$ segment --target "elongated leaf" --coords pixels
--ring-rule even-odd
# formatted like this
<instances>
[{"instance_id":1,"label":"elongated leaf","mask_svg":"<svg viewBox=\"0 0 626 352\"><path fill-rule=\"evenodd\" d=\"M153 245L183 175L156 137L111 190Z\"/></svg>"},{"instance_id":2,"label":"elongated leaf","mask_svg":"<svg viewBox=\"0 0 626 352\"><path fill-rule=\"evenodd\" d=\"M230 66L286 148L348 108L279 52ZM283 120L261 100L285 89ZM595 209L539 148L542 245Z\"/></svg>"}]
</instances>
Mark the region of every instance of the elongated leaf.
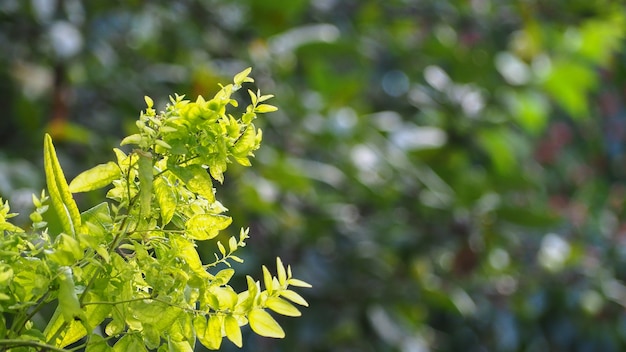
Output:
<instances>
[{"instance_id":1,"label":"elongated leaf","mask_svg":"<svg viewBox=\"0 0 626 352\"><path fill-rule=\"evenodd\" d=\"M277 266L277 274L280 285L283 287L286 285L287 276L285 268L280 258L278 257L276 258Z\"/></svg>"},{"instance_id":2,"label":"elongated leaf","mask_svg":"<svg viewBox=\"0 0 626 352\"><path fill-rule=\"evenodd\" d=\"M141 151L136 151L139 157L138 164L138 175L140 186L139 200L140 202L140 215L143 219L150 215L151 207L151 202L153 183L153 172L152 155L149 153Z\"/></svg>"},{"instance_id":3,"label":"elongated leaf","mask_svg":"<svg viewBox=\"0 0 626 352\"><path fill-rule=\"evenodd\" d=\"M270 295L272 294L273 290L273 279L271 274L265 265L262 266L263 276L263 280L265 288Z\"/></svg>"},{"instance_id":4,"label":"elongated leaf","mask_svg":"<svg viewBox=\"0 0 626 352\"><path fill-rule=\"evenodd\" d=\"M270 309L277 313L282 315L296 317L301 316L301 312L297 308L287 301L279 297L269 297L266 302L266 306Z\"/></svg>"},{"instance_id":5,"label":"elongated leaf","mask_svg":"<svg viewBox=\"0 0 626 352\"><path fill-rule=\"evenodd\" d=\"M59 218L64 232L75 237L76 231L81 225L81 220L79 211L71 194L61 167L59 163L53 143L49 134L46 134L44 140L44 167L47 185L53 207Z\"/></svg>"},{"instance_id":6,"label":"elongated leaf","mask_svg":"<svg viewBox=\"0 0 626 352\"><path fill-rule=\"evenodd\" d=\"M220 231L228 227L232 223L232 218L223 215L203 214L197 214L190 218L185 225L187 232L187 234L190 238L198 240L207 240L216 237Z\"/></svg>"},{"instance_id":7,"label":"elongated leaf","mask_svg":"<svg viewBox=\"0 0 626 352\"><path fill-rule=\"evenodd\" d=\"M175 212L177 204L177 201L175 189L169 185L164 177L160 176L154 180L154 188L156 199L160 209L162 225L167 225L171 220Z\"/></svg>"},{"instance_id":8,"label":"elongated leaf","mask_svg":"<svg viewBox=\"0 0 626 352\"><path fill-rule=\"evenodd\" d=\"M241 348L242 346L242 337L241 330L237 321L236 318L231 315L227 315L224 320L224 329L226 333L227 338L232 342L238 347Z\"/></svg>"},{"instance_id":9,"label":"elongated leaf","mask_svg":"<svg viewBox=\"0 0 626 352\"><path fill-rule=\"evenodd\" d=\"M124 138L120 143L121 146L132 144L139 145L141 142L142 138L140 134L134 134Z\"/></svg>"},{"instance_id":10,"label":"elongated leaf","mask_svg":"<svg viewBox=\"0 0 626 352\"><path fill-rule=\"evenodd\" d=\"M83 172L77 176L70 182L69 187L70 192L75 193L86 192L102 188L108 185L113 181L119 178L120 174L120 170L117 164L113 162L109 162L105 164L101 164Z\"/></svg>"},{"instance_id":11,"label":"elongated leaf","mask_svg":"<svg viewBox=\"0 0 626 352\"><path fill-rule=\"evenodd\" d=\"M284 297L292 302L303 306L308 307L308 304L304 298L294 291L290 290L284 290L280 292L280 296Z\"/></svg>"},{"instance_id":12,"label":"elongated leaf","mask_svg":"<svg viewBox=\"0 0 626 352\"><path fill-rule=\"evenodd\" d=\"M86 320L86 316L81 308L77 295L75 291L75 286L72 274L71 268L66 266L60 268L57 282L59 286L58 296L59 306L62 315L66 322L71 322L77 319Z\"/></svg>"},{"instance_id":13,"label":"elongated leaf","mask_svg":"<svg viewBox=\"0 0 626 352\"><path fill-rule=\"evenodd\" d=\"M277 111L278 109L277 107L272 105L266 104L261 104L257 106L254 111L257 113L265 113Z\"/></svg>"},{"instance_id":14,"label":"elongated leaf","mask_svg":"<svg viewBox=\"0 0 626 352\"><path fill-rule=\"evenodd\" d=\"M274 319L269 313L262 309L253 309L248 315L249 324L253 331L259 335L266 337L277 338L284 338L285 336L284 330L282 328Z\"/></svg>"},{"instance_id":15,"label":"elongated leaf","mask_svg":"<svg viewBox=\"0 0 626 352\"><path fill-rule=\"evenodd\" d=\"M183 167L168 164L169 170L180 180L186 185L189 190L200 195L205 198L211 203L215 202L215 197L213 192L212 181L206 170L199 165L190 165Z\"/></svg>"},{"instance_id":16,"label":"elongated leaf","mask_svg":"<svg viewBox=\"0 0 626 352\"><path fill-rule=\"evenodd\" d=\"M287 281L289 285L290 285L298 287L311 288L312 286L312 285L304 281L297 279L292 278Z\"/></svg>"}]
</instances>

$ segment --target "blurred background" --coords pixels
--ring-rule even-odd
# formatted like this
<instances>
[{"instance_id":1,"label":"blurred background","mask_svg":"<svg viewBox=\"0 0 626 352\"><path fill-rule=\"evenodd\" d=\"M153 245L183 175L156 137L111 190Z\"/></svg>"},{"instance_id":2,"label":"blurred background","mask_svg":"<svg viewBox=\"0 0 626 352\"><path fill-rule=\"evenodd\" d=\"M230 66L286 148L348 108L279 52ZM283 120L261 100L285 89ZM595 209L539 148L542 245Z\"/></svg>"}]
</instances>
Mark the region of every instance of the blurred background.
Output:
<instances>
[{"instance_id":1,"label":"blurred background","mask_svg":"<svg viewBox=\"0 0 626 352\"><path fill-rule=\"evenodd\" d=\"M626 8L620 0L314 0L196 0L158 1L0 0L0 196L8 200L26 224L32 197L43 187L42 148L43 132L52 133L67 177L114 157L111 149L130 132L148 94L162 109L171 93L212 96L219 82L230 82L232 75L251 65L257 86L281 109L258 120L265 139L251 168L232 166L217 194L235 220L229 234L250 225L252 237L241 254L247 261L236 272L261 278L260 264L273 265L275 255L292 265L295 276L314 284L314 288L300 291L311 304L298 319L278 317L288 334L284 341L245 335L244 351L422 352L430 351L626 351L626 229L624 201L626 194ZM83 210L102 199L96 191L78 199ZM239 350L225 341L225 351ZM215 248L202 248L209 255Z\"/></svg>"}]
</instances>

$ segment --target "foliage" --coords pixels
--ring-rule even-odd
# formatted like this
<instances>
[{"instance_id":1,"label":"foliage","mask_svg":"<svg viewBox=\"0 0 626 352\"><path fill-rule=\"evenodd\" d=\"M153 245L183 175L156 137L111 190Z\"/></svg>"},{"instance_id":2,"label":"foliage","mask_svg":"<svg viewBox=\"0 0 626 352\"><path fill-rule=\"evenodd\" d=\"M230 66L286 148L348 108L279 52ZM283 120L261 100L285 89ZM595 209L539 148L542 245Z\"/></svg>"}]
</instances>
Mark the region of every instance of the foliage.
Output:
<instances>
[{"instance_id":1,"label":"foliage","mask_svg":"<svg viewBox=\"0 0 626 352\"><path fill-rule=\"evenodd\" d=\"M13 216L6 201L0 210L0 229L3 233L0 256L1 316L0 346L14 351L78 349L83 347L87 351L192 351L197 340L209 349L220 349L223 336L240 348L243 342L241 326L249 324L254 332L265 337L284 338L285 332L267 310L286 316L301 316L294 304L309 305L292 287L310 287L307 283L292 277L291 268L277 258L276 277L263 265L263 291L260 282L246 276L247 289L238 293L228 284L235 272L230 263L243 261L237 254L248 238L248 228L224 243L215 239L233 220L224 213L228 210L215 198L214 180L222 182L229 162L233 160L242 165L250 166L249 158L260 145L262 133L252 122L258 114L277 110L274 106L262 103L273 96L249 91L251 102L237 119L228 109L239 105L231 95L252 80L249 68L235 76L234 83L225 86L207 102L200 95L194 103L176 94L162 113L157 113L151 98L146 97L147 108L137 121L138 133L126 137L120 145L135 145L129 153L115 148L116 161L99 165L81 173L68 184L49 135L44 139L44 165L48 192L32 198L36 209L30 216L32 227L25 231L7 221ZM109 200L81 213L72 195L110 186L106 196ZM203 263L196 249L197 242L210 240L216 245L214 262ZM50 232L44 217L51 204L63 230L58 233ZM43 312L49 305L57 305L54 313L48 320Z\"/></svg>"}]
</instances>

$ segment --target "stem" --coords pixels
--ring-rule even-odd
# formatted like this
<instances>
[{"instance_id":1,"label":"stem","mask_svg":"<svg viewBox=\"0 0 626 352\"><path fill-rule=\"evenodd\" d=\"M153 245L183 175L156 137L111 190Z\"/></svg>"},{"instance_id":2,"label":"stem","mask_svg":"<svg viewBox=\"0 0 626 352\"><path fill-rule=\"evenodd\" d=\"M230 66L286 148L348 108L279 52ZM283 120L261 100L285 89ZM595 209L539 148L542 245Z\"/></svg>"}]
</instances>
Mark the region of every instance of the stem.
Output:
<instances>
[{"instance_id":1,"label":"stem","mask_svg":"<svg viewBox=\"0 0 626 352\"><path fill-rule=\"evenodd\" d=\"M24 317L23 321L18 324L22 326L15 332L19 335L20 335L27 322L36 314L37 314L42 307L49 302L46 302L46 298L49 294L49 292L46 292L35 307L32 310L29 314Z\"/></svg>"},{"instance_id":2,"label":"stem","mask_svg":"<svg viewBox=\"0 0 626 352\"><path fill-rule=\"evenodd\" d=\"M36 341L31 341L15 339L5 339L0 341L0 346L7 346L14 347L23 346L34 347L44 351L67 352L66 350L44 343Z\"/></svg>"}]
</instances>

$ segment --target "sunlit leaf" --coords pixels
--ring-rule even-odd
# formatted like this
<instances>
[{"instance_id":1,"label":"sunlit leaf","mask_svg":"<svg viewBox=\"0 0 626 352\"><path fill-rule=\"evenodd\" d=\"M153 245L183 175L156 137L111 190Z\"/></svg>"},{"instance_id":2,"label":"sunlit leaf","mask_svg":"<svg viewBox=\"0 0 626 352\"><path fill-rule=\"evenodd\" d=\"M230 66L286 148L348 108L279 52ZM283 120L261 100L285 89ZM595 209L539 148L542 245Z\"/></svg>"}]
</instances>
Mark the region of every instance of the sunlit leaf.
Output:
<instances>
[{"instance_id":1,"label":"sunlit leaf","mask_svg":"<svg viewBox=\"0 0 626 352\"><path fill-rule=\"evenodd\" d=\"M277 107L272 105L266 104L261 104L257 106L254 111L257 113L267 113L277 111L278 109Z\"/></svg>"},{"instance_id":2,"label":"sunlit leaf","mask_svg":"<svg viewBox=\"0 0 626 352\"><path fill-rule=\"evenodd\" d=\"M177 203L176 192L173 186L169 185L164 176L159 176L154 181L154 189L156 200L159 206L161 215L161 220L163 225L167 225L171 220L174 215L176 209Z\"/></svg>"},{"instance_id":3,"label":"sunlit leaf","mask_svg":"<svg viewBox=\"0 0 626 352\"><path fill-rule=\"evenodd\" d=\"M75 286L72 274L71 268L67 267L61 267L59 271L57 282L59 286L58 296L59 306L62 315L66 322L71 322L77 319L82 319L86 320L86 317L82 309L75 291Z\"/></svg>"},{"instance_id":4,"label":"sunlit leaf","mask_svg":"<svg viewBox=\"0 0 626 352\"><path fill-rule=\"evenodd\" d=\"M284 330L282 328L274 319L269 313L262 309L253 309L248 315L249 324L253 331L259 335L266 337L277 338L284 338L285 336Z\"/></svg>"},{"instance_id":5,"label":"sunlit leaf","mask_svg":"<svg viewBox=\"0 0 626 352\"><path fill-rule=\"evenodd\" d=\"M288 280L289 285L298 287L311 288L312 286L312 285L308 283L298 279L297 279L292 278Z\"/></svg>"},{"instance_id":6,"label":"sunlit leaf","mask_svg":"<svg viewBox=\"0 0 626 352\"><path fill-rule=\"evenodd\" d=\"M93 190L99 189L108 185L114 180L120 178L120 170L117 164L113 162L110 162L98 165L81 173L72 180L69 185L69 189L71 193L87 192Z\"/></svg>"},{"instance_id":7,"label":"sunlit leaf","mask_svg":"<svg viewBox=\"0 0 626 352\"><path fill-rule=\"evenodd\" d=\"M290 290L282 290L279 295L289 300L294 303L304 306L308 307L308 304L304 298L294 291Z\"/></svg>"},{"instance_id":8,"label":"sunlit leaf","mask_svg":"<svg viewBox=\"0 0 626 352\"><path fill-rule=\"evenodd\" d=\"M294 306L290 303L283 299L278 297L269 297L266 301L266 306L273 311L282 315L296 317L301 316L301 312Z\"/></svg>"},{"instance_id":9,"label":"sunlit leaf","mask_svg":"<svg viewBox=\"0 0 626 352\"><path fill-rule=\"evenodd\" d=\"M138 152L137 155L139 156L138 163L138 175L140 186L139 200L140 202L140 214L144 219L150 215L153 184L153 161L152 154L144 152Z\"/></svg>"},{"instance_id":10,"label":"sunlit leaf","mask_svg":"<svg viewBox=\"0 0 626 352\"><path fill-rule=\"evenodd\" d=\"M232 342L238 347L241 348L242 346L242 337L241 330L237 321L232 315L227 315L224 320L224 328L227 338Z\"/></svg>"},{"instance_id":11,"label":"sunlit leaf","mask_svg":"<svg viewBox=\"0 0 626 352\"><path fill-rule=\"evenodd\" d=\"M197 214L192 217L186 222L185 226L187 230L187 235L191 238L197 240L207 240L216 237L220 231L226 228L231 224L232 220L230 217L221 215L205 214Z\"/></svg>"}]
</instances>

